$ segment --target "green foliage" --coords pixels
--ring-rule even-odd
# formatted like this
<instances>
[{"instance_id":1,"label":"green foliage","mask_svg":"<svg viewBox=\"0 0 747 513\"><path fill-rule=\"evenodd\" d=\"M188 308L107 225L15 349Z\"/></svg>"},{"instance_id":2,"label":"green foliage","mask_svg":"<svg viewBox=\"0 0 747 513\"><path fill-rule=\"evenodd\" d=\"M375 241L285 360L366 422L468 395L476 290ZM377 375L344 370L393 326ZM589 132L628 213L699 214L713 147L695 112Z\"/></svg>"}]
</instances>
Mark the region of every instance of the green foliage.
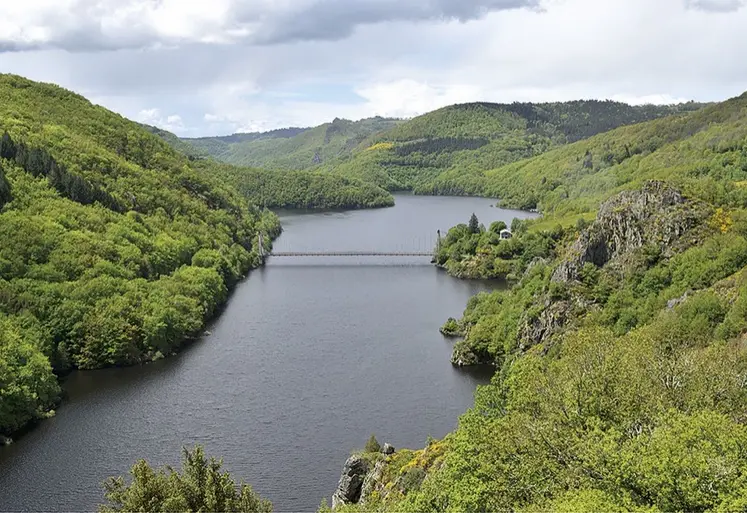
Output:
<instances>
[{"instance_id":1,"label":"green foliage","mask_svg":"<svg viewBox=\"0 0 747 513\"><path fill-rule=\"evenodd\" d=\"M43 418L56 399L59 392L59 388L50 364L43 351L48 342L45 338L45 334L38 324L28 317L10 319L0 313L0 434L10 434L32 420Z\"/></svg>"},{"instance_id":2,"label":"green foliage","mask_svg":"<svg viewBox=\"0 0 747 513\"><path fill-rule=\"evenodd\" d=\"M0 211L4 205L12 200L12 195L11 191L10 184L7 179L1 163L0 164Z\"/></svg>"},{"instance_id":3,"label":"green foliage","mask_svg":"<svg viewBox=\"0 0 747 513\"><path fill-rule=\"evenodd\" d=\"M453 318L449 318L440 329L440 331L443 335L452 337L461 335L462 331L460 326L457 320Z\"/></svg>"},{"instance_id":4,"label":"green foliage","mask_svg":"<svg viewBox=\"0 0 747 513\"><path fill-rule=\"evenodd\" d=\"M470 218L469 221L468 225L469 231L471 234L478 234L480 230L479 229L479 222L477 216L473 213Z\"/></svg>"},{"instance_id":5,"label":"green foliage","mask_svg":"<svg viewBox=\"0 0 747 513\"><path fill-rule=\"evenodd\" d=\"M620 126L696 109L699 105L691 104L672 107L634 107L614 102L582 101L577 102L542 104L496 104L482 103L451 106L417 117L371 137L348 157L344 156L325 165L327 169L345 176L355 176L391 190L410 189L420 194L461 195L487 195L487 171L544 153L550 149L594 135ZM502 193L489 190L491 196L503 198Z\"/></svg>"},{"instance_id":6,"label":"green foliage","mask_svg":"<svg viewBox=\"0 0 747 513\"><path fill-rule=\"evenodd\" d=\"M243 168L209 163L209 171L226 183L232 184L252 202L269 207L312 209L368 208L392 206L394 202L392 195L377 185L359 180L317 171L278 171Z\"/></svg>"},{"instance_id":7,"label":"green foliage","mask_svg":"<svg viewBox=\"0 0 747 513\"><path fill-rule=\"evenodd\" d=\"M367 453L377 453L381 451L381 446L373 433L368 440L365 446L364 451Z\"/></svg>"},{"instance_id":8,"label":"green foliage","mask_svg":"<svg viewBox=\"0 0 747 513\"><path fill-rule=\"evenodd\" d=\"M515 234L512 238L503 240L499 235L500 231L506 228L506 224L500 221L492 223L489 230L480 229L478 220L474 214L469 221L469 225L458 225L447 232L436 255L436 263L446 269L451 275L463 278L516 278L521 276L528 266L537 259L555 258L555 247L566 236L566 231L562 227L543 231L528 231L525 224L516 220L512 225Z\"/></svg>"},{"instance_id":9,"label":"green foliage","mask_svg":"<svg viewBox=\"0 0 747 513\"><path fill-rule=\"evenodd\" d=\"M310 129L291 128L263 133L236 134L224 137L211 137L181 140L197 151L208 154L226 163L242 166L287 170L309 169L348 154L364 140L371 135L398 125L398 120L376 117L355 122L341 119Z\"/></svg>"},{"instance_id":10,"label":"green foliage","mask_svg":"<svg viewBox=\"0 0 747 513\"><path fill-rule=\"evenodd\" d=\"M568 145L559 147L533 158L498 167L484 173L478 192L483 195L499 197L503 206L522 208L538 207L542 212L561 214L591 211L604 199L622 190L636 188L649 179L670 180L690 196L700 198L714 204L733 207L747 205L747 194L743 188L747 175L747 154L744 143L747 132L744 121L744 106L747 102L747 96L743 95L725 102L708 106L693 112L623 127Z\"/></svg>"},{"instance_id":11,"label":"green foliage","mask_svg":"<svg viewBox=\"0 0 747 513\"><path fill-rule=\"evenodd\" d=\"M248 205L240 193L219 180L208 161L197 165L139 126L59 87L31 82L16 76L0 74L0 132L0 194L6 202L0 210L0 336L2 343L0 433L9 433L42 416L54 403L58 390L52 370L134 364L159 358L177 351L184 340L196 334L226 299L228 288L260 261L255 248L257 233L263 231L269 240L280 232L277 216Z\"/></svg>"},{"instance_id":12,"label":"green foliage","mask_svg":"<svg viewBox=\"0 0 747 513\"><path fill-rule=\"evenodd\" d=\"M123 477L113 478L104 483L108 504L100 508L101 513L134 511L157 513L171 511L194 512L223 512L268 513L272 511L271 503L259 497L248 484L238 486L227 472L221 472L222 462L212 458L208 460L202 447L198 446L191 450L183 449L182 471L179 472L170 467L154 469L144 460L137 462L130 471L132 482L128 484Z\"/></svg>"},{"instance_id":13,"label":"green foliage","mask_svg":"<svg viewBox=\"0 0 747 513\"><path fill-rule=\"evenodd\" d=\"M617 102L579 101L563 103L531 104L496 104L482 103L451 106L405 121L375 118L354 122L339 119L312 129L287 129L262 133L182 140L180 146L188 143L198 155L206 153L224 162L236 165L288 170L321 168L339 176L369 183L390 190L412 190L421 194L466 195L486 195L487 191L486 171L543 153L552 148L588 137L617 127L699 108L698 103L675 106L631 106Z\"/></svg>"},{"instance_id":14,"label":"green foliage","mask_svg":"<svg viewBox=\"0 0 747 513\"><path fill-rule=\"evenodd\" d=\"M495 234L500 234L501 231L508 228L505 222L501 221L495 221L491 223L491 224L488 231Z\"/></svg>"}]
</instances>

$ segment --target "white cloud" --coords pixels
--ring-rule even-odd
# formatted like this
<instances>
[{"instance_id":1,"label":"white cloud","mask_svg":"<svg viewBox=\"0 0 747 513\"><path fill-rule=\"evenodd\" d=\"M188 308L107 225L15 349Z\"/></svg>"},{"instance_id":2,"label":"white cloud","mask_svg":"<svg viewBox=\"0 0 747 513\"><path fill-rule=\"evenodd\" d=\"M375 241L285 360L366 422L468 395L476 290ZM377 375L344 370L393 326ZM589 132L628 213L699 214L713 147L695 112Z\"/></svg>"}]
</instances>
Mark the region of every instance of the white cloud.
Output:
<instances>
[{"instance_id":1,"label":"white cloud","mask_svg":"<svg viewBox=\"0 0 747 513\"><path fill-rule=\"evenodd\" d=\"M410 117L448 105L478 100L485 96L479 86L464 84L447 84L435 85L411 79L404 79L391 82L374 84L360 87L355 92L367 101L361 109L369 115L379 115L389 117Z\"/></svg>"},{"instance_id":2,"label":"white cloud","mask_svg":"<svg viewBox=\"0 0 747 513\"><path fill-rule=\"evenodd\" d=\"M46 38L58 45L89 27L80 20L107 18L90 32L110 46L142 33L161 46L147 50L127 49L109 52L69 52L58 50L0 53L0 70L16 72L37 79L57 82L129 117L142 119L141 111L159 108L152 121L186 136L318 124L338 117L357 118L375 115L408 117L449 104L471 101L555 101L590 98L659 103L683 100L714 101L739 94L747 89L747 68L738 65L747 47L747 9L727 0L542 0L540 9L499 9L511 5L510 0L396 0L401 12L382 10L374 4L391 5L395 0L355 0L356 5L367 5L370 10L353 13L338 0L219 0L214 10L205 13L207 2L136 0L35 0L14 3L0 15L0 40ZM297 36L304 18L319 30L337 14L346 28L343 34L317 34L322 40L271 45L248 44L252 34L273 32L279 20L289 20ZM104 8L68 17L66 9L87 4ZM250 20L242 25L227 23L226 19ZM432 13L443 12L447 17L434 19ZM264 28L251 20L263 20L268 22ZM241 44L227 43L235 38L243 38ZM487 12L481 5L497 9Z\"/></svg>"},{"instance_id":3,"label":"white cloud","mask_svg":"<svg viewBox=\"0 0 747 513\"><path fill-rule=\"evenodd\" d=\"M391 0L212 0L36 0L20 2L4 0L1 4L3 19L0 23L0 50L18 50L38 48L59 48L75 51L110 50L126 48L154 48L189 43L230 43L240 41L259 44L274 44L294 41L337 40L348 36L359 26L399 20L416 21L447 19L467 20L480 18L490 11L520 8L536 8L540 0Z\"/></svg>"},{"instance_id":4,"label":"white cloud","mask_svg":"<svg viewBox=\"0 0 747 513\"><path fill-rule=\"evenodd\" d=\"M159 108L150 108L148 109L144 109L137 113L135 120L141 123L154 126L173 132L184 132L186 128L180 115L174 114L163 116Z\"/></svg>"}]
</instances>

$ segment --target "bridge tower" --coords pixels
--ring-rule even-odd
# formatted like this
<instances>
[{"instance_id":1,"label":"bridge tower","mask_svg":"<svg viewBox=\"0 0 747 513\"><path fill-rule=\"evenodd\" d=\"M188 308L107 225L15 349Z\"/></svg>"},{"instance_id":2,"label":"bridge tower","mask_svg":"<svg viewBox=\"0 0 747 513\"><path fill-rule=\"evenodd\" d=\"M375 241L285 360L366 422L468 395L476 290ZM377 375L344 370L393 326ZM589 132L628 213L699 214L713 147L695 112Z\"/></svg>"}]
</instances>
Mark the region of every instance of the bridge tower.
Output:
<instances>
[{"instance_id":1,"label":"bridge tower","mask_svg":"<svg viewBox=\"0 0 747 513\"><path fill-rule=\"evenodd\" d=\"M441 237L441 233L440 229L438 230L437 231L437 238L436 251L437 253L440 252L442 240Z\"/></svg>"},{"instance_id":2,"label":"bridge tower","mask_svg":"<svg viewBox=\"0 0 747 513\"><path fill-rule=\"evenodd\" d=\"M263 232L260 231L258 235L258 253L261 260L264 261L267 255L264 246L264 236Z\"/></svg>"}]
</instances>

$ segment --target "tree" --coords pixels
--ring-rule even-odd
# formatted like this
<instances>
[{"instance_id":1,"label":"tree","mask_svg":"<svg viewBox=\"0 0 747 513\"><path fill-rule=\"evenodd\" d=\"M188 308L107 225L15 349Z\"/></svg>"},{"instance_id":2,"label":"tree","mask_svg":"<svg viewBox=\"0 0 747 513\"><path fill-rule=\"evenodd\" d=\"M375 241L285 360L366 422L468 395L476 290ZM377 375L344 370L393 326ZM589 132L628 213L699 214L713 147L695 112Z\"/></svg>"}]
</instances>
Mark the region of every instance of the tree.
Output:
<instances>
[{"instance_id":1,"label":"tree","mask_svg":"<svg viewBox=\"0 0 747 513\"><path fill-rule=\"evenodd\" d=\"M470 218L468 225L470 233L474 234L479 233L479 221L476 215L473 213Z\"/></svg>"},{"instance_id":2,"label":"tree","mask_svg":"<svg viewBox=\"0 0 747 513\"><path fill-rule=\"evenodd\" d=\"M4 204L12 200L11 188L9 183L5 176L2 166L0 164L0 208L4 207Z\"/></svg>"},{"instance_id":3,"label":"tree","mask_svg":"<svg viewBox=\"0 0 747 513\"><path fill-rule=\"evenodd\" d=\"M375 453L380 451L381 447L379 443L374 434L373 433L367 442L364 450L368 453Z\"/></svg>"},{"instance_id":4,"label":"tree","mask_svg":"<svg viewBox=\"0 0 747 513\"><path fill-rule=\"evenodd\" d=\"M217 512L268 513L272 511L272 504L258 496L249 485L243 483L238 487L227 472L221 473L222 460L207 459L201 446L196 446L193 450L183 449L183 460L181 473L168 466L154 470L144 459L137 462L130 471L133 478L132 484L127 485L123 477L113 478L104 483L105 496L109 503L99 509L103 513L133 511L148 512L174 511L195 512Z\"/></svg>"},{"instance_id":5,"label":"tree","mask_svg":"<svg viewBox=\"0 0 747 513\"><path fill-rule=\"evenodd\" d=\"M15 158L16 150L15 144L7 132L5 132L0 140L0 158L6 159L10 160Z\"/></svg>"},{"instance_id":6,"label":"tree","mask_svg":"<svg viewBox=\"0 0 747 513\"><path fill-rule=\"evenodd\" d=\"M517 218L513 218L511 225L511 231L515 234L524 234L527 230L527 220Z\"/></svg>"},{"instance_id":7,"label":"tree","mask_svg":"<svg viewBox=\"0 0 747 513\"><path fill-rule=\"evenodd\" d=\"M507 226L505 222L501 221L496 221L490 224L489 231L493 233L500 234L501 231L507 228Z\"/></svg>"}]
</instances>

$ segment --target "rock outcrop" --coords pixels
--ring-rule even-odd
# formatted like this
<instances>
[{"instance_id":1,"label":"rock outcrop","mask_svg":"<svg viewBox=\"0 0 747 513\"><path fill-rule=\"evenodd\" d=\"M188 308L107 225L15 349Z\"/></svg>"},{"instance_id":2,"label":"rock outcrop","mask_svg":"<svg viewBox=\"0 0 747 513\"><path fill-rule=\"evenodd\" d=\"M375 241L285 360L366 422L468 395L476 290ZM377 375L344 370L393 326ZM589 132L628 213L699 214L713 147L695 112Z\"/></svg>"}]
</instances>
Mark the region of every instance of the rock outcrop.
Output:
<instances>
[{"instance_id":1,"label":"rock outcrop","mask_svg":"<svg viewBox=\"0 0 747 513\"><path fill-rule=\"evenodd\" d=\"M377 462L372 471L367 474L363 482L360 499L360 503L364 504L369 496L370 497L373 491L381 487L385 469L387 466L387 462L383 459Z\"/></svg>"},{"instance_id":2,"label":"rock outcrop","mask_svg":"<svg viewBox=\"0 0 747 513\"><path fill-rule=\"evenodd\" d=\"M382 446L381 452L386 455L390 455L394 453L395 449L392 445L388 443L384 443L383 448Z\"/></svg>"},{"instance_id":3,"label":"rock outcrop","mask_svg":"<svg viewBox=\"0 0 747 513\"><path fill-rule=\"evenodd\" d=\"M338 488L333 495L332 500L332 507L335 508L343 504L357 504L361 496L362 486L368 470L368 464L364 459L356 455L352 455L345 463L341 477L338 484Z\"/></svg>"},{"instance_id":4,"label":"rock outcrop","mask_svg":"<svg viewBox=\"0 0 747 513\"><path fill-rule=\"evenodd\" d=\"M668 258L699 242L701 230L709 230L707 220L713 216L713 207L686 198L677 190L660 181L650 181L638 190L623 192L611 198L602 205L596 219L577 239L559 261L552 274L552 286L536 296L525 310L517 326L516 346L521 352L542 344L546 350L552 341L590 311L599 307L590 297L579 292L579 286L590 267L603 269L614 276L623 277L628 273L651 265L662 258ZM493 356L485 346L484 340L477 343L469 338L469 326L465 326L466 338L457 342L452 353L452 363L461 367L492 362ZM680 298L669 302L670 310L686 298ZM537 259L534 266L545 262Z\"/></svg>"},{"instance_id":5,"label":"rock outcrop","mask_svg":"<svg viewBox=\"0 0 747 513\"><path fill-rule=\"evenodd\" d=\"M491 358L489 354L478 354L475 349L468 343L466 338L455 343L452 353L451 360L452 364L460 367L465 366L470 366L491 363Z\"/></svg>"},{"instance_id":6,"label":"rock outcrop","mask_svg":"<svg viewBox=\"0 0 747 513\"><path fill-rule=\"evenodd\" d=\"M615 260L621 259L635 250L649 244L658 246L664 252L670 251L674 243L691 229L701 224L710 213L708 208L684 198L679 191L659 181L650 181L640 190L623 192L612 198L602 205L595 221L579 238L571 248L568 255L555 270L552 280L558 282L566 282L578 280L580 271L587 262L601 267Z\"/></svg>"},{"instance_id":7,"label":"rock outcrop","mask_svg":"<svg viewBox=\"0 0 747 513\"><path fill-rule=\"evenodd\" d=\"M547 303L545 309L540 312L536 317L529 317L526 313L521 322L518 335L519 339L519 349L524 351L535 345L540 344L554 335L567 324L571 315L572 305L569 301L559 301L554 303Z\"/></svg>"}]
</instances>

